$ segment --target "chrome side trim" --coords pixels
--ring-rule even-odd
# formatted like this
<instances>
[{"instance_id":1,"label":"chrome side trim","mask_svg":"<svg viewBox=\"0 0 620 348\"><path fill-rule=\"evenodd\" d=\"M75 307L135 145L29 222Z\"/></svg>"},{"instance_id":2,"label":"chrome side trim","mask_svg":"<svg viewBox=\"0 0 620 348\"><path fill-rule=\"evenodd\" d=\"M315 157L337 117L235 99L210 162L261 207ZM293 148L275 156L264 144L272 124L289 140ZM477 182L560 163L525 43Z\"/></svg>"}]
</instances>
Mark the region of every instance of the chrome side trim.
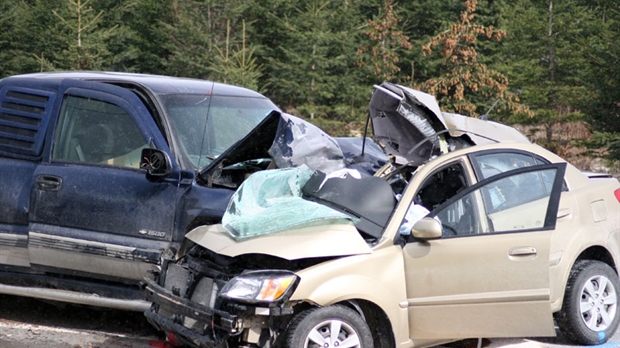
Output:
<instances>
[{"instance_id":1,"label":"chrome side trim","mask_svg":"<svg viewBox=\"0 0 620 348\"><path fill-rule=\"evenodd\" d=\"M159 261L160 250L152 250L142 249L114 244L91 241L67 237L45 234L32 231L29 234L29 248L43 248L55 250L59 252L75 252L124 260L141 261L155 264Z\"/></svg>"},{"instance_id":2,"label":"chrome side trim","mask_svg":"<svg viewBox=\"0 0 620 348\"><path fill-rule=\"evenodd\" d=\"M502 292L494 292L456 295L426 297L422 298L408 299L408 306L414 306L443 305L457 305L470 304L493 303L529 302L542 301L550 301L550 289L535 289L533 290L518 290Z\"/></svg>"},{"instance_id":3,"label":"chrome side trim","mask_svg":"<svg viewBox=\"0 0 620 348\"><path fill-rule=\"evenodd\" d=\"M27 235L19 234L15 234L10 232L0 231L0 246L12 247L27 248L28 239Z\"/></svg>"},{"instance_id":4,"label":"chrome side trim","mask_svg":"<svg viewBox=\"0 0 620 348\"><path fill-rule=\"evenodd\" d=\"M27 246L28 248L28 236L24 234L15 234L11 232L0 231L0 264L26 267L30 267L29 256Z\"/></svg>"}]
</instances>

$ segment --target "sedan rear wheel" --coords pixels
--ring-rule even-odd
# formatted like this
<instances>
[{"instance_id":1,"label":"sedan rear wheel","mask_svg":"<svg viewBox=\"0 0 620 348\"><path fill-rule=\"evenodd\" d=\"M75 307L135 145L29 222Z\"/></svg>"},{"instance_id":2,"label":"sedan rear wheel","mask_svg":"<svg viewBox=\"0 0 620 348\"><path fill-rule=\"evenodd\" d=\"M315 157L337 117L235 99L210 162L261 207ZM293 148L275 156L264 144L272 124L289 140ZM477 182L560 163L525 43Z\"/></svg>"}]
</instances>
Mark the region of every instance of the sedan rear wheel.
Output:
<instances>
[{"instance_id":1,"label":"sedan rear wheel","mask_svg":"<svg viewBox=\"0 0 620 348\"><path fill-rule=\"evenodd\" d=\"M575 343L592 345L606 342L615 332L620 321L618 310L618 291L620 291L620 283L618 276L612 268L604 263L592 260L581 260L576 262L571 271L567 285L562 310L555 315L558 325L563 334Z\"/></svg>"}]
</instances>

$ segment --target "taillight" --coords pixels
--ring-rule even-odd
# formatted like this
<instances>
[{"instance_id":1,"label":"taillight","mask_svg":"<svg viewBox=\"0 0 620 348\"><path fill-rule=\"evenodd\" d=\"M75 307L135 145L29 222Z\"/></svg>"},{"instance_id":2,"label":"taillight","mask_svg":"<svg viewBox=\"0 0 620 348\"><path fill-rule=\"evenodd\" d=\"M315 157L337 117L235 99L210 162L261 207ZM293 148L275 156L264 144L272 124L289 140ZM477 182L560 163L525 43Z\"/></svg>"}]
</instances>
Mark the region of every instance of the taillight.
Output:
<instances>
[{"instance_id":1,"label":"taillight","mask_svg":"<svg viewBox=\"0 0 620 348\"><path fill-rule=\"evenodd\" d=\"M616 198L618 201L619 203L620 201L620 187L618 190L617 188L614 192L614 194Z\"/></svg>"}]
</instances>

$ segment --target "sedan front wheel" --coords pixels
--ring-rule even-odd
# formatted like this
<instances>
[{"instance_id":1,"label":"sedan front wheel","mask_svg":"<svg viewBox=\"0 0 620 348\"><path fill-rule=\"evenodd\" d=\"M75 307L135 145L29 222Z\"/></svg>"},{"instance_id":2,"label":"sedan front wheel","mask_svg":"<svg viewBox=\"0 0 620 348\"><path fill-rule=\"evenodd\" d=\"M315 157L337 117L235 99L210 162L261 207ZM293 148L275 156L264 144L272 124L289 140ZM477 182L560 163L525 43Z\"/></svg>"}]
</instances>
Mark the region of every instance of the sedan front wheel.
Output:
<instances>
[{"instance_id":1,"label":"sedan front wheel","mask_svg":"<svg viewBox=\"0 0 620 348\"><path fill-rule=\"evenodd\" d=\"M565 336L575 343L591 345L604 343L614 334L620 321L618 310L618 291L620 291L620 283L617 273L608 265L599 261L589 260L580 260L575 263L568 279L562 310L555 315L559 328Z\"/></svg>"},{"instance_id":2,"label":"sedan front wheel","mask_svg":"<svg viewBox=\"0 0 620 348\"><path fill-rule=\"evenodd\" d=\"M334 305L330 306L310 309L300 313L292 321L287 331L286 343L286 347L291 348L373 348L373 337L367 324L358 313L347 307L340 305Z\"/></svg>"}]
</instances>

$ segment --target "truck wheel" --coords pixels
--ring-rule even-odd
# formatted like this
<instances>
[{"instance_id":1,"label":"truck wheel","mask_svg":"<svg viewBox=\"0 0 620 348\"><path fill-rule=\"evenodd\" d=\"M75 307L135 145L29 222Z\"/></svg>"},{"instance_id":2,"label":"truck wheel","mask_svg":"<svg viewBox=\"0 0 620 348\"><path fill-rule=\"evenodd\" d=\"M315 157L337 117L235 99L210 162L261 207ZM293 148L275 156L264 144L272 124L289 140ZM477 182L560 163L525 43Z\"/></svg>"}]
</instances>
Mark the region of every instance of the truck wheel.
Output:
<instances>
[{"instance_id":1,"label":"truck wheel","mask_svg":"<svg viewBox=\"0 0 620 348\"><path fill-rule=\"evenodd\" d=\"M373 348L373 340L371 332L366 323L358 313L347 307L340 305L332 305L332 306L309 309L301 313L294 317L286 333L286 347L293 348L331 348L340 347Z\"/></svg>"},{"instance_id":2,"label":"truck wheel","mask_svg":"<svg viewBox=\"0 0 620 348\"><path fill-rule=\"evenodd\" d=\"M571 270L566 288L562 310L556 314L555 318L562 333L573 342L586 345L592 345L604 343L614 334L618 326L620 318L618 311L618 292L620 288L620 282L617 274L611 267L602 262L591 260L581 260L576 262Z\"/></svg>"}]
</instances>

